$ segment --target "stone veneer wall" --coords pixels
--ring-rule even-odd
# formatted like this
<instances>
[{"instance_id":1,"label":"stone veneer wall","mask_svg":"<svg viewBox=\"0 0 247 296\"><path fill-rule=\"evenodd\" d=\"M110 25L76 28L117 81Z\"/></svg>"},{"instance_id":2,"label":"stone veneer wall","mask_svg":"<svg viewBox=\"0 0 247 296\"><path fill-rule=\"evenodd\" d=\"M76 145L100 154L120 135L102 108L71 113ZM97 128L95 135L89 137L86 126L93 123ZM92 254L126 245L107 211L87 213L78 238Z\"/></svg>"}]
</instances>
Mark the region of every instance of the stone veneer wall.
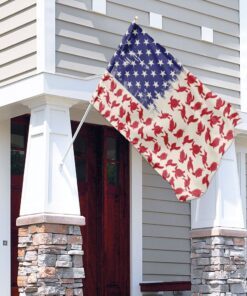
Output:
<instances>
[{"instance_id":1,"label":"stone veneer wall","mask_svg":"<svg viewBox=\"0 0 247 296\"><path fill-rule=\"evenodd\" d=\"M79 225L78 226L51 224L40 224L36 225L24 226L19 228L18 261L19 261L18 278L17 280L19 289L20 296L51 295L64 295L68 296L79 295L83 295L82 288L82 278L84 278L84 271L82 261L82 239Z\"/></svg>"},{"instance_id":2,"label":"stone veneer wall","mask_svg":"<svg viewBox=\"0 0 247 296\"><path fill-rule=\"evenodd\" d=\"M192 289L193 295L243 295L247 295L246 278L246 265L245 242L245 238L235 237L230 237L217 236L213 237L192 238L192 251L191 255L192 265L191 269Z\"/></svg>"}]
</instances>

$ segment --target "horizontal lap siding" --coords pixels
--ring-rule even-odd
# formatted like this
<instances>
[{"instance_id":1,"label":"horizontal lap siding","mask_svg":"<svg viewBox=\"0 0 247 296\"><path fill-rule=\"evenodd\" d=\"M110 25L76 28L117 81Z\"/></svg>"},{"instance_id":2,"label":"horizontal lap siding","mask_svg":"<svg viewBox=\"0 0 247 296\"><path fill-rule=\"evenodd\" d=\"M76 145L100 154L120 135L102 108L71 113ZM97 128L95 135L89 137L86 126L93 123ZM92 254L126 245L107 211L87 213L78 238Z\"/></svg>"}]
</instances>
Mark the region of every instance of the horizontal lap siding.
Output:
<instances>
[{"instance_id":1,"label":"horizontal lap siding","mask_svg":"<svg viewBox=\"0 0 247 296\"><path fill-rule=\"evenodd\" d=\"M190 226L190 205L178 202L173 191L171 189L170 185L166 182L158 175L154 171L143 159L143 272L144 280L153 281L163 281L190 280L190 240L189 236Z\"/></svg>"},{"instance_id":2,"label":"horizontal lap siding","mask_svg":"<svg viewBox=\"0 0 247 296\"><path fill-rule=\"evenodd\" d=\"M239 8L239 0L205 0L208 2L214 3L220 5L224 7L232 8L233 10L237 10L238 12Z\"/></svg>"},{"instance_id":3,"label":"horizontal lap siding","mask_svg":"<svg viewBox=\"0 0 247 296\"><path fill-rule=\"evenodd\" d=\"M83 77L103 73L123 34L135 16L139 16L139 24L158 41L163 45L215 92L237 105L239 104L239 85L240 81L239 64L239 16L237 0L195 0L191 1L177 0L135 0L107 0L107 15L92 12L92 0L57 0L56 9L56 72L68 75ZM143 280L165 280L169 281L182 280L190 280L190 241L189 237L190 223L190 205L179 203L169 185L164 182L144 161L143 183ZM159 30L149 27L149 11L161 13L163 17L163 30ZM214 44L201 41L201 26L209 27L214 29Z\"/></svg>"},{"instance_id":4,"label":"horizontal lap siding","mask_svg":"<svg viewBox=\"0 0 247 296\"><path fill-rule=\"evenodd\" d=\"M0 30L0 86L2 86L28 76L35 72L36 68L36 0L16 0L12 1L0 1L0 19L1 23Z\"/></svg>"},{"instance_id":5,"label":"horizontal lap siding","mask_svg":"<svg viewBox=\"0 0 247 296\"><path fill-rule=\"evenodd\" d=\"M103 73L107 65L129 24L137 14L141 26L171 52L190 70L194 73L208 86L220 95L236 105L240 104L239 43L238 0L233 0L234 5L228 1L214 1L194 0L189 2L182 0L147 0L143 1L121 0L107 0L107 15L95 14L91 9L92 1L57 0L56 11L56 68L57 72L79 77L84 77ZM149 10L163 14L163 30L157 30L149 27ZM201 26L206 26L214 29L214 44L201 42Z\"/></svg>"}]
</instances>

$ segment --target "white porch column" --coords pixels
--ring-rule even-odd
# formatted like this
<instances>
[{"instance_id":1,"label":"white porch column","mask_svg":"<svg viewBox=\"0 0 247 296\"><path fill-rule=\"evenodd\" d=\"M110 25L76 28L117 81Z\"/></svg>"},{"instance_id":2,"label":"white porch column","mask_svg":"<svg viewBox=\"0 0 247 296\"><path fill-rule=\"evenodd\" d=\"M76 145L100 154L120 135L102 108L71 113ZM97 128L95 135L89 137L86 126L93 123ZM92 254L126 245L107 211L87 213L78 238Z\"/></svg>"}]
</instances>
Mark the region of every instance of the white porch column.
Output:
<instances>
[{"instance_id":1,"label":"white porch column","mask_svg":"<svg viewBox=\"0 0 247 296\"><path fill-rule=\"evenodd\" d=\"M1 290L4 295L10 295L10 289L11 285L10 280L10 233L10 172L10 120L0 122L0 186L0 223L1 227L0 234L0 272L1 286Z\"/></svg>"},{"instance_id":2,"label":"white porch column","mask_svg":"<svg viewBox=\"0 0 247 296\"><path fill-rule=\"evenodd\" d=\"M205 195L200 199L192 201L191 206L191 226L192 230L209 228L240 229L245 230L245 211L244 207L245 203L240 193L240 186L237 165L236 153L234 144L233 143L223 157L218 171L214 177Z\"/></svg>"},{"instance_id":3,"label":"white porch column","mask_svg":"<svg viewBox=\"0 0 247 296\"><path fill-rule=\"evenodd\" d=\"M73 149L71 149L63 166L62 171L59 165L64 153L72 138L69 111L71 105L71 101L62 98L57 99L50 97L43 97L32 101L28 105L31 110L31 115L26 159L22 197L21 203L20 216L17 221L18 225L22 224L21 221L26 220L27 215L29 219L36 218L35 223L38 217L44 222L49 222L53 223L54 217L62 217L65 224L78 224L71 222L71 218L77 218L81 221L78 194Z\"/></svg>"},{"instance_id":4,"label":"white porch column","mask_svg":"<svg viewBox=\"0 0 247 296\"><path fill-rule=\"evenodd\" d=\"M80 226L85 224L84 217L80 216L80 211L73 148L70 151L61 170L60 164L63 156L72 138L69 111L72 102L66 99L44 96L28 103L31 110L31 115L25 166L20 215L16 222L19 227L18 255L19 265L17 282L20 295L31 296L35 294L40 295L82 295L82 281L84 277L82 242Z\"/></svg>"}]
</instances>

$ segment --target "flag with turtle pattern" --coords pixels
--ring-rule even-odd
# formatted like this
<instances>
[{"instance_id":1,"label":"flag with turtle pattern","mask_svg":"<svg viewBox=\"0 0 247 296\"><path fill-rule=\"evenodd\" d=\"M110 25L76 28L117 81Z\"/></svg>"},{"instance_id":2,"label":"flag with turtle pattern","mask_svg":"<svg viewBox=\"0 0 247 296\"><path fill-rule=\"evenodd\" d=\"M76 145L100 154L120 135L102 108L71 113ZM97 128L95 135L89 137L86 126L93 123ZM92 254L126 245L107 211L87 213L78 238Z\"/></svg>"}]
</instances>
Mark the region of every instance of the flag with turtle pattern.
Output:
<instances>
[{"instance_id":1,"label":"flag with turtle pattern","mask_svg":"<svg viewBox=\"0 0 247 296\"><path fill-rule=\"evenodd\" d=\"M234 136L234 128L239 120L239 115L230 104L211 91L196 77L186 69L163 47L154 41L152 37L143 31L139 25L132 23L122 40L99 84L91 102L104 118L112 124L139 152L158 173L169 182L179 200L184 201L199 198L206 191L213 176L219 166L222 156L232 143Z\"/></svg>"}]
</instances>

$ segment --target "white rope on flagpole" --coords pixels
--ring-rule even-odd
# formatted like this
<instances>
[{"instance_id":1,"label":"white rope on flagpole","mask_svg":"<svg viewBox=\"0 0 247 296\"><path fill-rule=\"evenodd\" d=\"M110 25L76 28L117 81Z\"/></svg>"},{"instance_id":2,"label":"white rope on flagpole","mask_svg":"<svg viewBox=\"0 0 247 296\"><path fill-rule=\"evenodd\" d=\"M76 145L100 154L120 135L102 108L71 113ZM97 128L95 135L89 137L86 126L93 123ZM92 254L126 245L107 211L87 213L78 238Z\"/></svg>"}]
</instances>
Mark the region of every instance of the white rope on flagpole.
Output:
<instances>
[{"instance_id":1,"label":"white rope on flagpole","mask_svg":"<svg viewBox=\"0 0 247 296\"><path fill-rule=\"evenodd\" d=\"M89 112L92 107L91 103L90 102L79 124L74 134L70 144L69 145L64 155L60 164L60 169L62 169L67 156L77 136Z\"/></svg>"}]
</instances>

